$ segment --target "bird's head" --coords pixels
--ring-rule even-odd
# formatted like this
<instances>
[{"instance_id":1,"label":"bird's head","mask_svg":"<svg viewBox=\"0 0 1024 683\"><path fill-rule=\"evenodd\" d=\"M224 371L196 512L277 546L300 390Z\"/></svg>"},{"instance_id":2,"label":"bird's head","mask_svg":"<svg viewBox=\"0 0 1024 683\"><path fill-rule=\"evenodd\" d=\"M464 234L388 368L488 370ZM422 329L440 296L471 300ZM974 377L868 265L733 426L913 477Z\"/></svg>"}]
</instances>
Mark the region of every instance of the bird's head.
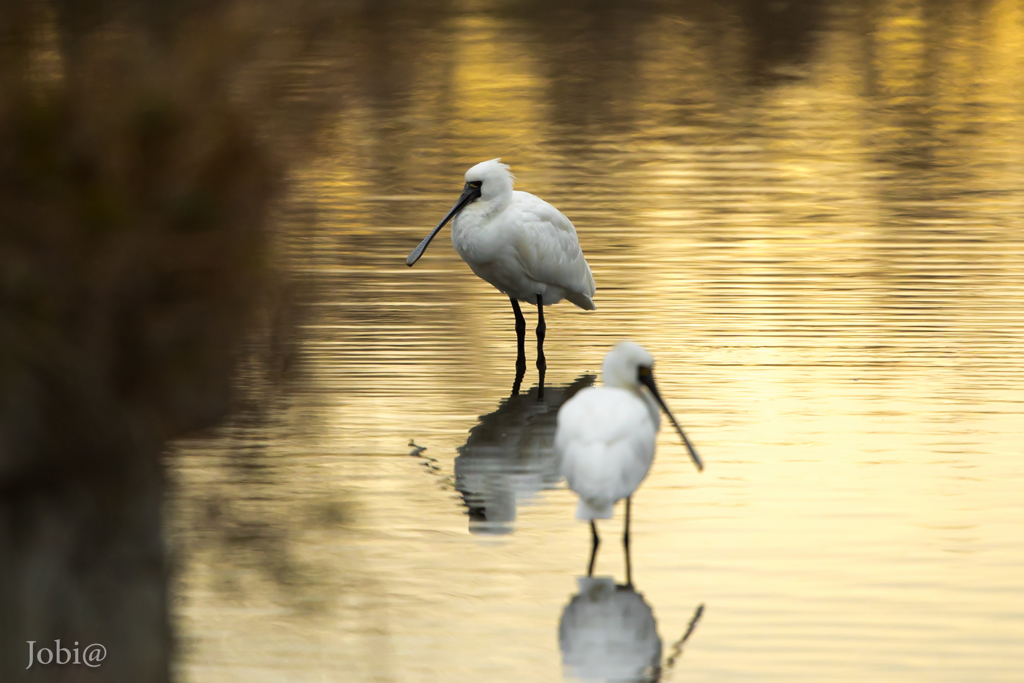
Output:
<instances>
[{"instance_id":1,"label":"bird's head","mask_svg":"<svg viewBox=\"0 0 1024 683\"><path fill-rule=\"evenodd\" d=\"M468 205L480 199L487 200L503 197L511 197L514 179L508 165L500 163L500 157L476 164L466 172L463 192L452 208L438 224L407 257L406 264L411 267L422 255L429 244L444 225Z\"/></svg>"},{"instance_id":2,"label":"bird's head","mask_svg":"<svg viewBox=\"0 0 1024 683\"><path fill-rule=\"evenodd\" d=\"M644 386L656 402L667 415L677 430L698 470L703 470L703 463L681 427L662 398L655 382L653 372L654 357L640 345L631 341L622 341L606 355L602 369L604 385L641 393Z\"/></svg>"},{"instance_id":3,"label":"bird's head","mask_svg":"<svg viewBox=\"0 0 1024 683\"><path fill-rule=\"evenodd\" d=\"M465 173L466 188L478 190L477 197L486 201L511 193L514 185L514 177L508 165L501 163L500 157L476 164Z\"/></svg>"},{"instance_id":4,"label":"bird's head","mask_svg":"<svg viewBox=\"0 0 1024 683\"><path fill-rule=\"evenodd\" d=\"M614 347L606 356L602 368L604 385L633 390L639 390L641 373L646 373L650 377L654 362L653 356L642 346L632 341L623 341Z\"/></svg>"}]
</instances>

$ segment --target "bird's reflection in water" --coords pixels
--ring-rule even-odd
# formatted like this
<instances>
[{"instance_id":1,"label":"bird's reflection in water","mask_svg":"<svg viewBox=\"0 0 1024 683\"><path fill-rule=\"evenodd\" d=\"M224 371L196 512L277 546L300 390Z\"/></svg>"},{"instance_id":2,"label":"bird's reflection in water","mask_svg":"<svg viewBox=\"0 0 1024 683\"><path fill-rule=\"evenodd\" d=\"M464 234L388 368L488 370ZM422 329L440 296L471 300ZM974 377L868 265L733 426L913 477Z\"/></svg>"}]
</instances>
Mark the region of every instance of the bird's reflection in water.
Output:
<instances>
[{"instance_id":1,"label":"bird's reflection in water","mask_svg":"<svg viewBox=\"0 0 1024 683\"><path fill-rule=\"evenodd\" d=\"M530 499L540 490L554 488L561 479L561 470L553 445L558 409L579 390L592 385L595 375L583 375L567 386L545 387L543 400L539 400L539 388L535 386L525 394L513 395L503 401L496 411L481 417L479 423L471 429L466 444L460 448L454 464L455 486L462 495L469 512L469 530L474 533L495 534L510 533L518 505Z\"/></svg>"},{"instance_id":2,"label":"bird's reflection in water","mask_svg":"<svg viewBox=\"0 0 1024 683\"><path fill-rule=\"evenodd\" d=\"M578 582L578 594L573 597L563 611L559 627L559 642L566 676L588 680L629 681L655 681L660 677L662 644L652 610L640 594L629 586L617 585L611 577L579 577Z\"/></svg>"},{"instance_id":3,"label":"bird's reflection in water","mask_svg":"<svg viewBox=\"0 0 1024 683\"><path fill-rule=\"evenodd\" d=\"M572 597L563 611L559 626L559 640L565 677L572 680L642 683L660 681L673 667L681 654L683 646L694 630L705 606L699 605L682 637L671 646L672 653L665 665L661 663L662 643L652 609L640 594L630 585L617 585L612 577L577 577L578 593Z\"/></svg>"}]
</instances>

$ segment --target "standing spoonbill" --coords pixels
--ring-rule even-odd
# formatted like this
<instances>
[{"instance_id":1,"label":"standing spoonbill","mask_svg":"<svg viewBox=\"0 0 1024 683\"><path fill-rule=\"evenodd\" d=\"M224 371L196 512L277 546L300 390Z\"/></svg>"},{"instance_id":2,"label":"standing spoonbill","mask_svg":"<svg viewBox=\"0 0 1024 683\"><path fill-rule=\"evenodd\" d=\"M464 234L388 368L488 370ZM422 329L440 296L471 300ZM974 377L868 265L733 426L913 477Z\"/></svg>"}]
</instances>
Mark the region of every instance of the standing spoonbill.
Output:
<instances>
[{"instance_id":1,"label":"standing spoonbill","mask_svg":"<svg viewBox=\"0 0 1024 683\"><path fill-rule=\"evenodd\" d=\"M517 393L526 365L524 344L526 324L519 305L520 301L538 305L538 322L536 330L538 349L537 362L541 391L546 367L543 345L546 330L543 307L567 299L583 310L594 310L595 283L589 266L584 258L573 224L557 208L532 194L513 190L514 178L508 166L495 159L476 164L466 172L463 192L450 211L407 257L406 264L411 267L422 255L431 241L452 217L452 242L455 249L475 274L509 297L514 312L517 337L517 380L513 393Z\"/></svg>"},{"instance_id":2,"label":"standing spoonbill","mask_svg":"<svg viewBox=\"0 0 1024 683\"><path fill-rule=\"evenodd\" d=\"M594 519L611 519L614 504L621 499L626 499L625 524L623 538L626 561L627 585L631 585L631 568L629 550L630 503L632 495L647 475L654 457L656 436L660 426L660 409L664 410L681 437L697 469L704 470L701 459L659 393L652 372L654 359L646 349L630 340L619 343L606 355L602 368L603 386L583 389L563 405L558 414L554 446L569 488L580 496L576 515L578 519L589 520L592 534L592 549L587 576L592 576L599 540Z\"/></svg>"}]
</instances>

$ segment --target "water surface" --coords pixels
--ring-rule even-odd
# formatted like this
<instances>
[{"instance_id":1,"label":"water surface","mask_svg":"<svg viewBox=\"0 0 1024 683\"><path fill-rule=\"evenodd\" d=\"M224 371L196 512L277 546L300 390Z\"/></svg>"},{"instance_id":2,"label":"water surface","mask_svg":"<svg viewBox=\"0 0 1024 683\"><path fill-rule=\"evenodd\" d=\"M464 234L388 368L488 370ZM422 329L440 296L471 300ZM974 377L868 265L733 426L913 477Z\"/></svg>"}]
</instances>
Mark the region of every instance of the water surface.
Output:
<instances>
[{"instance_id":1,"label":"water surface","mask_svg":"<svg viewBox=\"0 0 1024 683\"><path fill-rule=\"evenodd\" d=\"M677 12L658 5L564 9L468 2L431 14L397 10L355 18L321 41L315 59L287 63L297 95L336 90L339 107L323 112L316 158L296 171L282 218L279 261L304 291L295 369L287 383L215 434L183 442L171 458L177 493L169 509L184 564L176 583L181 679L193 683L240 681L559 681L564 677L559 627L581 594L628 604L631 638L655 623L663 681L1019 681L1024 670L1024 127L1024 9L1020 2L946 3L724 5ZM586 567L590 538L550 458L556 402L598 373L605 351L623 337L651 349L662 391L708 465L699 475L672 430L662 431L654 464L633 505L633 594L578 582ZM543 196L573 220L597 283L596 312L582 313L565 302L547 311L548 405L536 405L532 347L522 395L510 400L515 358L513 319L507 299L471 274L443 233L412 270L403 259L457 198L468 166L498 155L513 166L519 188ZM621 509L605 533L596 573L622 582ZM702 605L701 616L683 646L673 649Z\"/></svg>"}]
</instances>

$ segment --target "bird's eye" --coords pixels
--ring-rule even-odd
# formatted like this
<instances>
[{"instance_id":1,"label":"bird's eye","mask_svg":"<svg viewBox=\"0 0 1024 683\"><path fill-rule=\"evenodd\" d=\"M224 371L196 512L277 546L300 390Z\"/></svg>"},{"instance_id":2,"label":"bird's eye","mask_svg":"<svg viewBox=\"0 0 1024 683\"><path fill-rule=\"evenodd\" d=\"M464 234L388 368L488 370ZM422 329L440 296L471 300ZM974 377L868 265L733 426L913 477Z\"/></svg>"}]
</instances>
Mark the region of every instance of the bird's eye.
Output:
<instances>
[{"instance_id":1,"label":"bird's eye","mask_svg":"<svg viewBox=\"0 0 1024 683\"><path fill-rule=\"evenodd\" d=\"M640 366L638 369L638 373L640 377L649 376L652 374L652 368L647 366Z\"/></svg>"},{"instance_id":2,"label":"bird's eye","mask_svg":"<svg viewBox=\"0 0 1024 683\"><path fill-rule=\"evenodd\" d=\"M469 185L474 188L480 188L482 185L482 181L470 181Z\"/></svg>"}]
</instances>

